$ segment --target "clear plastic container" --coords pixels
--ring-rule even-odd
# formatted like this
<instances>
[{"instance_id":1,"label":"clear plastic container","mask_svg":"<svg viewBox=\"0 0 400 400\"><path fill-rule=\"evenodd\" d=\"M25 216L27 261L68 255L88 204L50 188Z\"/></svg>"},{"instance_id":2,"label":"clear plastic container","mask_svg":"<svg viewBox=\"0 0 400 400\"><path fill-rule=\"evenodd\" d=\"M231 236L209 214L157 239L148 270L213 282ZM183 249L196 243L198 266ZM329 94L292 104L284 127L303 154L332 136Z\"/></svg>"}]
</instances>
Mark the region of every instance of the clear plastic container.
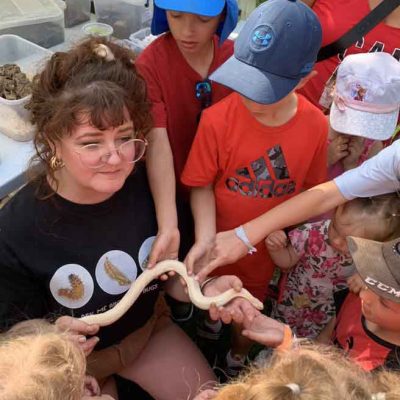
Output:
<instances>
[{"instance_id":1,"label":"clear plastic container","mask_svg":"<svg viewBox=\"0 0 400 400\"><path fill-rule=\"evenodd\" d=\"M111 39L111 37L113 33L113 29L110 25L98 22L92 22L85 24L82 28L83 33L88 36L103 37L109 39Z\"/></svg>"},{"instance_id":2,"label":"clear plastic container","mask_svg":"<svg viewBox=\"0 0 400 400\"><path fill-rule=\"evenodd\" d=\"M94 0L95 11L98 22L102 22L111 25L114 30L113 36L122 39L127 39L129 35L151 25L152 13L152 0Z\"/></svg>"},{"instance_id":3,"label":"clear plastic container","mask_svg":"<svg viewBox=\"0 0 400 400\"><path fill-rule=\"evenodd\" d=\"M9 64L17 64L20 68L27 76L31 80L36 73L41 69L44 64L51 56L52 52L43 48L20 37L13 35L2 35L0 38L0 65ZM25 107L30 98L30 95L18 100L8 100L0 97L0 134L4 134L16 140L21 141L31 140L33 134L33 126L29 123L30 117L29 111Z\"/></svg>"},{"instance_id":4,"label":"clear plastic container","mask_svg":"<svg viewBox=\"0 0 400 400\"><path fill-rule=\"evenodd\" d=\"M158 37L151 34L151 29L149 28L144 28L134 33L129 36L129 40L131 44L130 48L135 52L138 53L142 52L151 42L157 38Z\"/></svg>"},{"instance_id":5,"label":"clear plastic container","mask_svg":"<svg viewBox=\"0 0 400 400\"><path fill-rule=\"evenodd\" d=\"M91 0L65 0L66 5L65 14L65 27L71 27L84 22L90 20L90 14Z\"/></svg>"},{"instance_id":6,"label":"clear plastic container","mask_svg":"<svg viewBox=\"0 0 400 400\"><path fill-rule=\"evenodd\" d=\"M48 48L56 45L64 41L64 14L60 3L55 0L1 0L0 15L0 35L5 34L12 34L20 36L43 47Z\"/></svg>"}]
</instances>

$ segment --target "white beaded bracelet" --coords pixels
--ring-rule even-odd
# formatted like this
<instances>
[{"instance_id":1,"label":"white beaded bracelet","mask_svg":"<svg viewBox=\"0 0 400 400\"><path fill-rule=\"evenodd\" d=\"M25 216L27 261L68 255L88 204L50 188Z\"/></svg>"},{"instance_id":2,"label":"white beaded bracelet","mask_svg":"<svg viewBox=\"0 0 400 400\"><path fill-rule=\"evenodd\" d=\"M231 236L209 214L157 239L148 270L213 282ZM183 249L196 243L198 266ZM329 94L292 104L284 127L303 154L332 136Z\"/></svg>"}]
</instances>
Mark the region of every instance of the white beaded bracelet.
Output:
<instances>
[{"instance_id":1,"label":"white beaded bracelet","mask_svg":"<svg viewBox=\"0 0 400 400\"><path fill-rule=\"evenodd\" d=\"M248 249L248 254L252 255L252 254L257 252L257 249L253 246L249 240L245 231L242 225L236 228L235 229L235 233L238 238L245 244Z\"/></svg>"}]
</instances>

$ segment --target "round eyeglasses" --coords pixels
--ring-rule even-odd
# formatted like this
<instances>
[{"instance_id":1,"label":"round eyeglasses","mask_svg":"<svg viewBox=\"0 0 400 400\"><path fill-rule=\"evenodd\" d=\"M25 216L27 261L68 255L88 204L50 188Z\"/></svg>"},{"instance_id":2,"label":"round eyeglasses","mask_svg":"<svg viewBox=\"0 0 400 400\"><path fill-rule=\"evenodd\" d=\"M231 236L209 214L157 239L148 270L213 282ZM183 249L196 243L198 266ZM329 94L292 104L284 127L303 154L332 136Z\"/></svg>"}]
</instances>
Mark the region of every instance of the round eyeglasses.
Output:
<instances>
[{"instance_id":1,"label":"round eyeglasses","mask_svg":"<svg viewBox=\"0 0 400 400\"><path fill-rule=\"evenodd\" d=\"M89 168L96 169L100 168L107 164L108 160L115 151L121 159L128 164L132 164L140 160L145 153L148 142L144 139L130 139L117 146L113 151L109 151L107 147L102 144L89 144L81 147L77 153L82 163Z\"/></svg>"}]
</instances>

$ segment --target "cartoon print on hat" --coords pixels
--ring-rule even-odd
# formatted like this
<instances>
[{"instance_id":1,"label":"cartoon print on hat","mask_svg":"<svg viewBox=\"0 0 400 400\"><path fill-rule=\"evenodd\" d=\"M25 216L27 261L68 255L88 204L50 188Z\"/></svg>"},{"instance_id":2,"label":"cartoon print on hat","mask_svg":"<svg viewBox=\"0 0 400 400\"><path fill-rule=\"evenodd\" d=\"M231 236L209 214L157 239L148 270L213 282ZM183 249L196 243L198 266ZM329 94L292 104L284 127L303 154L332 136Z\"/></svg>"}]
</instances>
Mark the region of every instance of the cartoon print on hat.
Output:
<instances>
[{"instance_id":1,"label":"cartoon print on hat","mask_svg":"<svg viewBox=\"0 0 400 400\"><path fill-rule=\"evenodd\" d=\"M104 292L114 295L121 294L127 291L131 285L136 280L137 274L137 265L133 258L128 254L119 250L113 250L104 254L99 260L96 267L95 274L97 282Z\"/></svg>"},{"instance_id":2,"label":"cartoon print on hat","mask_svg":"<svg viewBox=\"0 0 400 400\"><path fill-rule=\"evenodd\" d=\"M57 302L63 306L73 309L80 308L87 304L93 295L94 288L94 284L91 274L84 268L77 264L66 264L59 268L54 274L50 281L50 291Z\"/></svg>"},{"instance_id":3,"label":"cartoon print on hat","mask_svg":"<svg viewBox=\"0 0 400 400\"><path fill-rule=\"evenodd\" d=\"M367 88L363 86L363 84L356 82L351 85L351 93L350 95L353 100L357 101L361 101L368 100L368 90Z\"/></svg>"},{"instance_id":4,"label":"cartoon print on hat","mask_svg":"<svg viewBox=\"0 0 400 400\"><path fill-rule=\"evenodd\" d=\"M147 268L147 265L152 246L156 238L155 236L150 236L152 237L149 237L144 241L140 247L138 255L138 259L139 263L141 269L144 270Z\"/></svg>"}]
</instances>

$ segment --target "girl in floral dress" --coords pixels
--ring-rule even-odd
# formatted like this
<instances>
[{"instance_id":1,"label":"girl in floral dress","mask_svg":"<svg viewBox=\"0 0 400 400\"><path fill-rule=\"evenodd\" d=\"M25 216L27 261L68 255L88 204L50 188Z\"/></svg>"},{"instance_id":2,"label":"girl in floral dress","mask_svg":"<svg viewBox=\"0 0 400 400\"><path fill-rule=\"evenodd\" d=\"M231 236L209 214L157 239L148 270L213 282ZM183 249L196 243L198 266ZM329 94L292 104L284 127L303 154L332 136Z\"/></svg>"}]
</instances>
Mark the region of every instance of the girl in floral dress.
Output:
<instances>
[{"instance_id":1,"label":"girl in floral dress","mask_svg":"<svg viewBox=\"0 0 400 400\"><path fill-rule=\"evenodd\" d=\"M362 282L355 273L352 260L347 247L346 236L354 236L379 241L392 240L398 229L400 214L400 202L396 193L370 198L357 198L337 208L332 220L324 220L305 224L291 231L287 234L282 230L274 232L266 238L266 245L271 256L275 263L284 273L280 282L280 295L278 301L273 307L272 316L288 324L298 337L316 338L320 332L335 313L333 296L336 291L349 287L352 291L357 292L362 288Z\"/></svg>"}]
</instances>

